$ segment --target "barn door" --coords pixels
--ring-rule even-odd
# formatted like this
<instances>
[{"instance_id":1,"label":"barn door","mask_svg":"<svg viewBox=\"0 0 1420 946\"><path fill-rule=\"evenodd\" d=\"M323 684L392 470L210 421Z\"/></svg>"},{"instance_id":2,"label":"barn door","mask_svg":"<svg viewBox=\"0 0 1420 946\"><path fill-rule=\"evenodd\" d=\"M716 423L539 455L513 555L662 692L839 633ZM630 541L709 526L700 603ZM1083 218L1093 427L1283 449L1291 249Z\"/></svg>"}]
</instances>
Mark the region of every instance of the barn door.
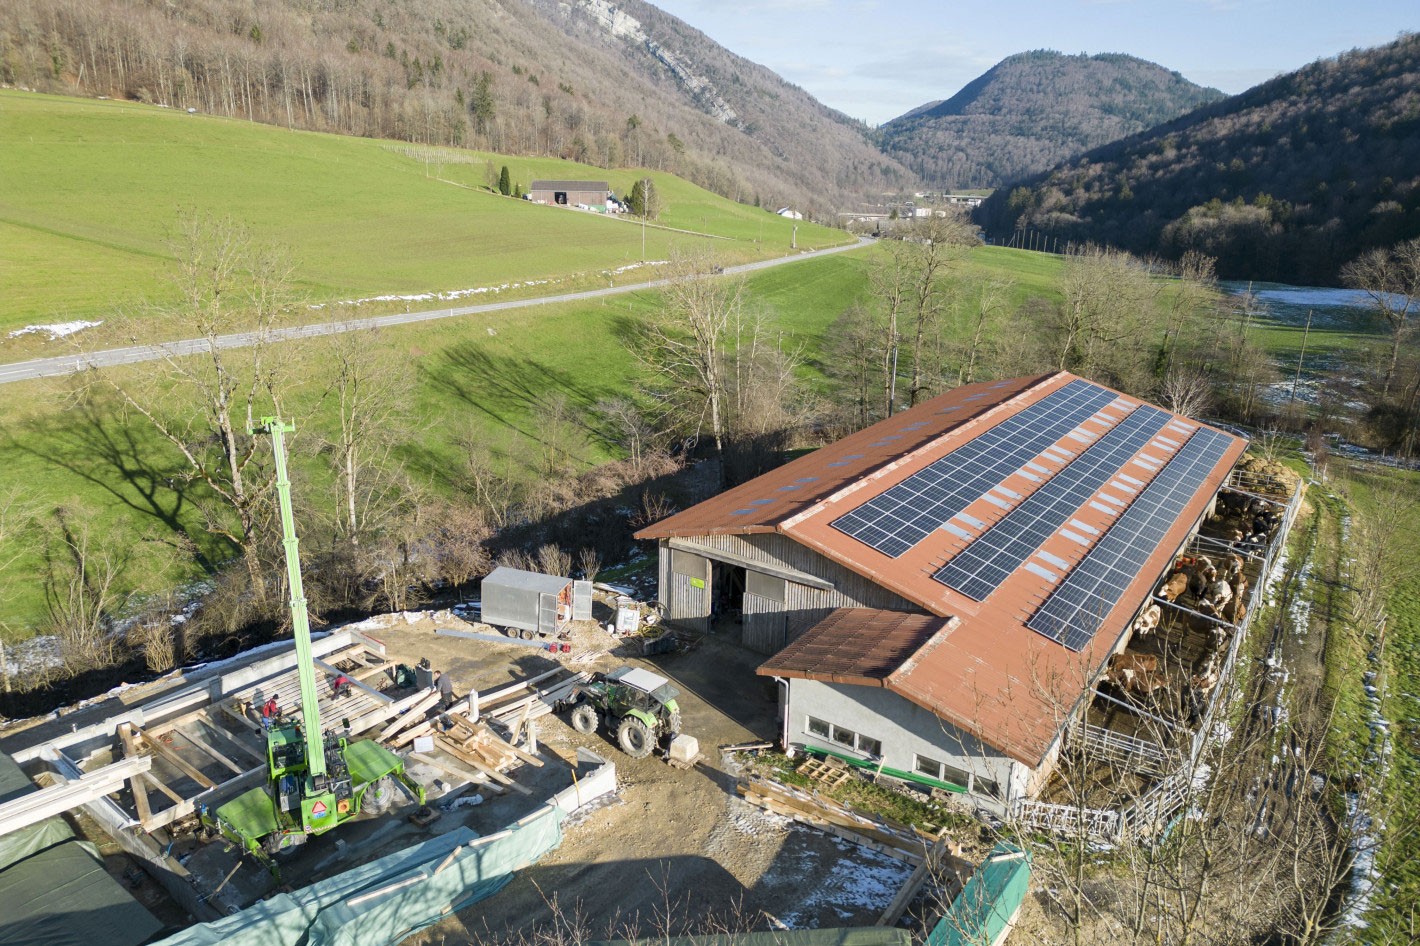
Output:
<instances>
[{"instance_id":1,"label":"barn door","mask_svg":"<svg viewBox=\"0 0 1420 946\"><path fill-rule=\"evenodd\" d=\"M747 647L763 654L772 654L783 648L787 642L787 616L785 610L785 603L787 584L784 579L749 570L746 575L746 590L743 597L742 612L743 625L742 642Z\"/></svg>"},{"instance_id":2,"label":"barn door","mask_svg":"<svg viewBox=\"0 0 1420 946\"><path fill-rule=\"evenodd\" d=\"M711 561L705 557L678 549L671 549L671 585L667 619L690 629L706 633L709 629L709 617L711 610Z\"/></svg>"}]
</instances>

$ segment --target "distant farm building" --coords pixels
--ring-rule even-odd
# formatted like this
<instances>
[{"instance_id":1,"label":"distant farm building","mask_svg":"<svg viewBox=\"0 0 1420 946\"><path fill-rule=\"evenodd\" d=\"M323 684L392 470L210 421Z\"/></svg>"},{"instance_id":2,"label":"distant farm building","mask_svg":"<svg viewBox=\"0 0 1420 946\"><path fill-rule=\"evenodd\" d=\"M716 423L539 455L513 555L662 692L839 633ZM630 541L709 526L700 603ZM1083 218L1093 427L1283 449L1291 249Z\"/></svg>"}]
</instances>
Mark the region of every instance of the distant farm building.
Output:
<instances>
[{"instance_id":1,"label":"distant farm building","mask_svg":"<svg viewBox=\"0 0 1420 946\"><path fill-rule=\"evenodd\" d=\"M941 395L642 530L637 537L659 540L660 599L671 622L703 632L738 616L744 646L771 655L758 674L778 680L783 745L838 756L848 762L940 790L971 793L979 806L996 810L1039 797L1049 782L1071 719L1078 723L1146 613L1158 623L1152 592L1193 542L1247 443L1240 438L1064 372L969 385ZM1180 623L1172 654L1195 647L1199 664L1237 651L1226 635ZM1139 658L1156 686L1197 697L1196 670ZM1136 738L1143 754L1163 751Z\"/></svg>"},{"instance_id":2,"label":"distant farm building","mask_svg":"<svg viewBox=\"0 0 1420 946\"><path fill-rule=\"evenodd\" d=\"M785 207L777 210L777 215L792 220L802 220L804 215L800 212L789 207Z\"/></svg>"},{"instance_id":3,"label":"distant farm building","mask_svg":"<svg viewBox=\"0 0 1420 946\"><path fill-rule=\"evenodd\" d=\"M528 198L533 202L595 210L601 212L606 212L610 191L608 181L533 180L528 193Z\"/></svg>"}]
</instances>

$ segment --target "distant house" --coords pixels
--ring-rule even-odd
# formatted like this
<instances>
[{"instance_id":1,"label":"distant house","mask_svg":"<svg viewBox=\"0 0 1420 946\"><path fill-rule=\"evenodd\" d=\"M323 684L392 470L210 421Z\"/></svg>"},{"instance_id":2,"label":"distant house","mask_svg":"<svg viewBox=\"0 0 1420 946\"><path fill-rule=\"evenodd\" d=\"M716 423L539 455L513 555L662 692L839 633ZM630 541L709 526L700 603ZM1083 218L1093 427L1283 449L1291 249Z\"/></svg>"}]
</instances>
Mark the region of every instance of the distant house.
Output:
<instances>
[{"instance_id":1,"label":"distant house","mask_svg":"<svg viewBox=\"0 0 1420 946\"><path fill-rule=\"evenodd\" d=\"M788 207L784 207L776 211L779 216L794 220L802 220L804 215L800 212Z\"/></svg>"},{"instance_id":2,"label":"distant house","mask_svg":"<svg viewBox=\"0 0 1420 946\"><path fill-rule=\"evenodd\" d=\"M544 204L579 207L606 213L610 189L608 182L603 181L547 180L533 180L528 193L529 200Z\"/></svg>"}]
</instances>

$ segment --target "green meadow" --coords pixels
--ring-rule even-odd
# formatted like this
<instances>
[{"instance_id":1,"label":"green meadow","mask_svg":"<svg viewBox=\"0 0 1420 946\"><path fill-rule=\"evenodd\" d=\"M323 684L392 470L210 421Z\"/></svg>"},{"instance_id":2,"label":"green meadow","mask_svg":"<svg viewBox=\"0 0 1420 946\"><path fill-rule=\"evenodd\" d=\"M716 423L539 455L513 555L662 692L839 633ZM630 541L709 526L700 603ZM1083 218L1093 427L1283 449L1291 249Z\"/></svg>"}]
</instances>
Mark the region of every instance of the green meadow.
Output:
<instances>
[{"instance_id":1,"label":"green meadow","mask_svg":"<svg viewBox=\"0 0 1420 946\"><path fill-rule=\"evenodd\" d=\"M124 102L86 100L3 91L0 102L0 334L29 324L102 319L117 308L143 313L145 304L170 301L171 238L181 213L193 211L240 221L259 242L288 247L297 290L314 302L540 282L542 293L605 283L602 272L642 260L642 227L621 220L500 197L482 187L486 161L511 165L524 186L535 176L608 179L628 189L636 171L613 172L553 159L528 160L447 150L449 163L428 163L418 148L389 142L296 131ZM767 211L734 203L667 175L654 174L668 207L660 226L645 228L645 259L666 259L673 247L706 246L732 263L788 253L794 224ZM800 248L844 243L843 232L800 222ZM7 341L0 335L0 361L37 353L31 338ZM667 228L693 229L711 235L700 237ZM155 327L155 338L180 331Z\"/></svg>"}]
</instances>

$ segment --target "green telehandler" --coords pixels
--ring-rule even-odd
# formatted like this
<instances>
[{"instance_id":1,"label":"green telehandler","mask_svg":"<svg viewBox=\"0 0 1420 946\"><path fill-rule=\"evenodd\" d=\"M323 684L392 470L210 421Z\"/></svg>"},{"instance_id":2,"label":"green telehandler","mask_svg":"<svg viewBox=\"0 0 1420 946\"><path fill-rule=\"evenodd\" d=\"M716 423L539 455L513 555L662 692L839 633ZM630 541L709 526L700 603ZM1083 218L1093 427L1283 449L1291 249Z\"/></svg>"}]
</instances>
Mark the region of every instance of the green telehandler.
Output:
<instances>
[{"instance_id":1,"label":"green telehandler","mask_svg":"<svg viewBox=\"0 0 1420 946\"><path fill-rule=\"evenodd\" d=\"M296 428L273 417L265 417L252 434L268 434L272 441L290 595L290 607L301 701L299 718L273 720L266 733L268 777L266 784L252 789L213 810L199 808L201 823L241 845L279 877L279 871L271 856L330 830L360 813L373 786L388 776L406 785L424 806L424 787L407 775L403 759L372 740L349 741L337 732L323 734L306 602L303 589L283 436Z\"/></svg>"}]
</instances>

